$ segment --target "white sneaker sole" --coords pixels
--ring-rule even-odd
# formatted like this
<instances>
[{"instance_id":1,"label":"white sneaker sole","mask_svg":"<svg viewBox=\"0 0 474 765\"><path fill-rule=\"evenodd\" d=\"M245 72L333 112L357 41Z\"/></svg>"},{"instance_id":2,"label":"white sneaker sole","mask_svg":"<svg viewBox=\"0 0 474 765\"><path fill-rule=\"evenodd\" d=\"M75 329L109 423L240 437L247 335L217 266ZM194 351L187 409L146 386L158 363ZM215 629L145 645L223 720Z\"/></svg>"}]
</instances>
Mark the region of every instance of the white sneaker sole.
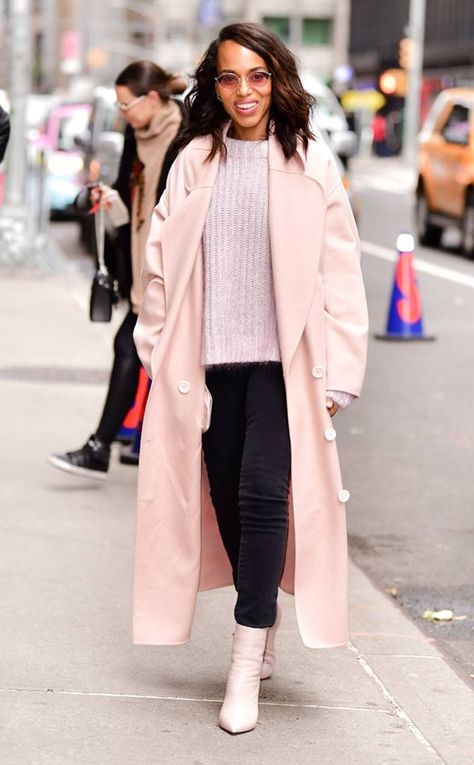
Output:
<instances>
[{"instance_id":1,"label":"white sneaker sole","mask_svg":"<svg viewBox=\"0 0 474 765\"><path fill-rule=\"evenodd\" d=\"M97 481L105 481L107 477L107 473L105 472L94 471L71 464L54 455L50 455L47 459L48 463L60 470L80 477Z\"/></svg>"}]
</instances>

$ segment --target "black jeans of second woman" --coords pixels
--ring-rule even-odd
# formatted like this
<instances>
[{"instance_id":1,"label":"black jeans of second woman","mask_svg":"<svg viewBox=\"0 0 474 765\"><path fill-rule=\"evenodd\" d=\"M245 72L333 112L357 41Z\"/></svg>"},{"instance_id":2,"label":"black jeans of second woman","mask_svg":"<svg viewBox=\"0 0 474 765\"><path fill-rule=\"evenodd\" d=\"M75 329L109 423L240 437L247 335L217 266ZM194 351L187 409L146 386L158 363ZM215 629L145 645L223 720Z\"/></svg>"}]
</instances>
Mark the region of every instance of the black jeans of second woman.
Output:
<instances>
[{"instance_id":1,"label":"black jeans of second woman","mask_svg":"<svg viewBox=\"0 0 474 765\"><path fill-rule=\"evenodd\" d=\"M238 594L235 612L236 623L250 627L263 628L272 626L275 622L278 588L284 563L288 524L288 499L290 472L290 447L285 388L281 365L271 362L264 364L246 364L209 368L206 373L206 384L213 398L211 426L203 436L204 456L209 479L211 495L222 540L232 567L234 582Z\"/></svg>"},{"instance_id":2,"label":"black jeans of second woman","mask_svg":"<svg viewBox=\"0 0 474 765\"><path fill-rule=\"evenodd\" d=\"M107 394L100 422L95 434L98 439L108 444L114 441L126 416L134 401L137 388L141 364L134 344L133 333L138 316L130 310L126 315L115 337L114 344L114 361Z\"/></svg>"}]
</instances>

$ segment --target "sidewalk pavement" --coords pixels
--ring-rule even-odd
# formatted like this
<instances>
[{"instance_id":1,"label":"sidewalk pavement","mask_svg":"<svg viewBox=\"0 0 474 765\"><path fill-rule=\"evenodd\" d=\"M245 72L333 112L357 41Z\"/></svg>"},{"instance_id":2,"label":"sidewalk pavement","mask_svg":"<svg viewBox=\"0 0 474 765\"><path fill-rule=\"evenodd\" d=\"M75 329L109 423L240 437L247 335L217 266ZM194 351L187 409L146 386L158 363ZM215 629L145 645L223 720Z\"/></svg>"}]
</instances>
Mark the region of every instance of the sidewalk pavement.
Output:
<instances>
[{"instance_id":1,"label":"sidewalk pavement","mask_svg":"<svg viewBox=\"0 0 474 765\"><path fill-rule=\"evenodd\" d=\"M61 273L0 270L0 389L4 438L1 442L3 556L0 564L2 599L2 656L0 674L0 762L10 765L226 765L243 762L273 765L468 765L474 761L474 695L430 642L385 594L379 592L356 566L350 567L351 645L347 648L316 651L304 648L297 632L292 597L282 595L284 617L278 640L278 666L274 677L262 684L259 724L254 732L233 737L217 728L217 715L223 692L231 642L233 593L230 589L207 592L199 596L192 641L185 647L138 647L131 644L131 611L136 469L114 463L106 486L62 474L45 463L48 452L81 446L97 422L111 358L112 325L91 325L86 314L88 279L64 268Z\"/></svg>"},{"instance_id":2,"label":"sidewalk pavement","mask_svg":"<svg viewBox=\"0 0 474 765\"><path fill-rule=\"evenodd\" d=\"M384 158L371 156L367 157L353 157L350 162L350 170L351 186L355 192L370 189L412 196L416 188L417 168L415 164L409 164L400 156Z\"/></svg>"}]
</instances>

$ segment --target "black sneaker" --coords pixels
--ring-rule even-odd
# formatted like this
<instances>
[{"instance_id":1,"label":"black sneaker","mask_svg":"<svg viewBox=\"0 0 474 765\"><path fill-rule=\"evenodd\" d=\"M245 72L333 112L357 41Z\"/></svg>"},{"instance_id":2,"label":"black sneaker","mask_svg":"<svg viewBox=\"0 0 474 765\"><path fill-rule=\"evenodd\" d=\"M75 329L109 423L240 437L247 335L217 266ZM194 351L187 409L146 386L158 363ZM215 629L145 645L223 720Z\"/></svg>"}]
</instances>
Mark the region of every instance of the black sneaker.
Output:
<instances>
[{"instance_id":1,"label":"black sneaker","mask_svg":"<svg viewBox=\"0 0 474 765\"><path fill-rule=\"evenodd\" d=\"M93 434L81 449L60 455L50 455L47 462L59 469L81 477L97 480L106 480L110 458L110 445L100 440Z\"/></svg>"}]
</instances>

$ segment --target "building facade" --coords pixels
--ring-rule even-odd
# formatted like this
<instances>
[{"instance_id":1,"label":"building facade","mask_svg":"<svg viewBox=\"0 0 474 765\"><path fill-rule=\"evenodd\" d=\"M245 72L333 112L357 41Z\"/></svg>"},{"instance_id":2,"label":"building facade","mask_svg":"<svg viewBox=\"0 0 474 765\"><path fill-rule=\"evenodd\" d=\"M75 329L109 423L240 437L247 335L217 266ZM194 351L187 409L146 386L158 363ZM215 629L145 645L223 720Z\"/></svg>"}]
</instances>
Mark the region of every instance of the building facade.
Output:
<instances>
[{"instance_id":1,"label":"building facade","mask_svg":"<svg viewBox=\"0 0 474 765\"><path fill-rule=\"evenodd\" d=\"M262 22L278 33L297 55L302 67L325 79L331 79L336 68L347 63L351 0L172 0L39 0L32 0L31 32L35 61L33 81L36 89L45 92L70 86L77 79L88 79L95 84L110 84L118 71L133 59L151 58L173 71L191 72L205 48L221 26L232 21L243 20ZM0 0L3 10L0 28L0 77L6 76L8 68L8 15L12 0Z\"/></svg>"},{"instance_id":2,"label":"building facade","mask_svg":"<svg viewBox=\"0 0 474 765\"><path fill-rule=\"evenodd\" d=\"M350 61L354 69L356 79L374 79L385 69L399 66L399 50L400 40L409 34L408 28L410 0L396 0L396 2L380 2L380 0L352 0L349 51ZM424 62L425 77L441 77L455 81L474 81L474 1L469 0L427 0L426 7Z\"/></svg>"}]
</instances>

